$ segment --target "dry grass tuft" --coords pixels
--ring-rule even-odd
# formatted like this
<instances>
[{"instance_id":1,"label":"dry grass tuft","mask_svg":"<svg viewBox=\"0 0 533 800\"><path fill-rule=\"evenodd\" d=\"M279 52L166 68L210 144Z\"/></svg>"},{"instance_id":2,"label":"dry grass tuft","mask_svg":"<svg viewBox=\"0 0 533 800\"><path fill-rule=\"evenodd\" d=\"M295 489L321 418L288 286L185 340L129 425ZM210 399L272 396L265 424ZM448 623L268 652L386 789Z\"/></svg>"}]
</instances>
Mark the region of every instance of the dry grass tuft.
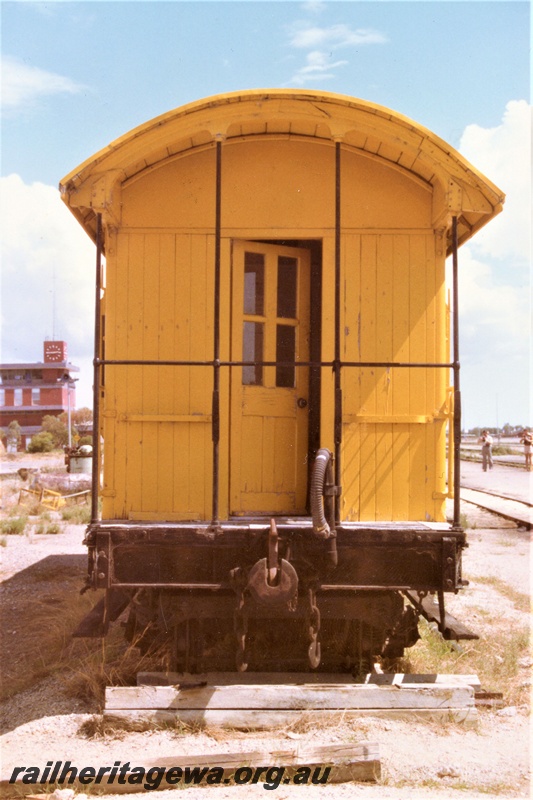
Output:
<instances>
[{"instance_id":1,"label":"dry grass tuft","mask_svg":"<svg viewBox=\"0 0 533 800\"><path fill-rule=\"evenodd\" d=\"M476 576L472 583L478 583L490 586L506 598L512 602L516 610L526 613L530 613L532 609L530 596L520 592L501 579L494 576Z\"/></svg>"},{"instance_id":2,"label":"dry grass tuft","mask_svg":"<svg viewBox=\"0 0 533 800\"><path fill-rule=\"evenodd\" d=\"M66 693L86 702L97 703L99 708L103 708L105 700L105 687L109 685L118 686L129 686L136 685L137 672L146 671L158 671L165 670L166 665L162 664L166 654L155 651L142 655L134 643L129 645L123 639L123 633L117 625L105 639L88 639L73 640L69 649L69 665L65 680Z\"/></svg>"},{"instance_id":3,"label":"dry grass tuft","mask_svg":"<svg viewBox=\"0 0 533 800\"><path fill-rule=\"evenodd\" d=\"M114 726L110 721L106 720L100 715L94 715L83 722L78 730L78 734L82 737L89 739L105 739L107 738L122 739L126 737L128 732L123 726Z\"/></svg>"},{"instance_id":4,"label":"dry grass tuft","mask_svg":"<svg viewBox=\"0 0 533 800\"><path fill-rule=\"evenodd\" d=\"M503 693L505 704L514 705L527 705L529 697L529 688L524 682L525 674L519 662L529 654L530 634L529 625L508 624L501 627L496 635L493 630L490 638L458 644L443 640L436 627L422 620L420 627L421 639L409 652L408 656L397 665L397 671L416 673L450 673L477 674L484 689Z\"/></svg>"}]
</instances>

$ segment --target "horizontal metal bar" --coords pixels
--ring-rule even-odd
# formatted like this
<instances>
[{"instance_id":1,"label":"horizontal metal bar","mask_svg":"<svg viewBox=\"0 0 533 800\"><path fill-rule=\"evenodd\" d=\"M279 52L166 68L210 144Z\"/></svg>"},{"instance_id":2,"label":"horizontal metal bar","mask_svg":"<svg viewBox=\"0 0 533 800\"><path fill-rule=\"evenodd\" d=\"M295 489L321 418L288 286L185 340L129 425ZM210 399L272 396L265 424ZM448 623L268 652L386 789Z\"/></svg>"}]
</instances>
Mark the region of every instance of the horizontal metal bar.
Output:
<instances>
[{"instance_id":1,"label":"horizontal metal bar","mask_svg":"<svg viewBox=\"0 0 533 800\"><path fill-rule=\"evenodd\" d=\"M136 583L121 583L112 581L111 588L145 588L174 589L186 591L233 591L231 585L226 583L198 584L200 583L187 584L158 582ZM414 588L412 585L391 585L383 583L379 585L331 584L325 584L317 587L317 593L341 591L345 592L374 591L392 590L399 591L412 591L416 590L431 591L435 591L435 585Z\"/></svg>"},{"instance_id":2,"label":"horizontal metal bar","mask_svg":"<svg viewBox=\"0 0 533 800\"><path fill-rule=\"evenodd\" d=\"M388 590L405 591L409 590L409 587L404 585L391 585L387 584L375 585L342 585L329 584L325 585L321 585L317 587L317 595L321 592L342 591L349 591L356 592L366 590ZM427 590L434 591L434 587ZM411 591L414 589L411 586Z\"/></svg>"},{"instance_id":3,"label":"horizontal metal bar","mask_svg":"<svg viewBox=\"0 0 533 800\"><path fill-rule=\"evenodd\" d=\"M125 583L117 582L113 580L111 584L111 588L166 588L177 589L187 591L195 590L210 591L232 590L231 584L221 583L200 584L198 583L191 584L175 583L155 582L137 583Z\"/></svg>"},{"instance_id":4,"label":"horizontal metal bar","mask_svg":"<svg viewBox=\"0 0 533 800\"><path fill-rule=\"evenodd\" d=\"M280 366L333 368L336 362L332 361L212 361L186 361L164 360L160 361L152 360L98 360L94 362L96 366L172 366L233 367L256 366L271 367ZM437 363L431 362L393 362L383 361L379 362L363 361L358 362L346 361L338 362L340 367L361 368L373 368L377 367L390 368L453 368L457 366L454 362Z\"/></svg>"}]
</instances>

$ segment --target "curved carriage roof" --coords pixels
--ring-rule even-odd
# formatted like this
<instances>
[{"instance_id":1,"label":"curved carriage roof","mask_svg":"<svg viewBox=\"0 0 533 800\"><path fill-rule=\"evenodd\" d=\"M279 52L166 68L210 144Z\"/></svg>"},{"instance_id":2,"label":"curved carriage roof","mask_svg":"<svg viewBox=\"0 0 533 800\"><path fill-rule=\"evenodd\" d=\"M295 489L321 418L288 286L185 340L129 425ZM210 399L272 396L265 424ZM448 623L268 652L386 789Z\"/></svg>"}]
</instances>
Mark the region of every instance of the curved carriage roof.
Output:
<instances>
[{"instance_id":1,"label":"curved carriage roof","mask_svg":"<svg viewBox=\"0 0 533 800\"><path fill-rule=\"evenodd\" d=\"M459 242L464 242L501 210L505 195L448 144L423 126L400 114L368 101L327 92L284 89L243 91L214 96L185 105L152 119L117 139L71 172L59 183L62 197L88 233L94 238L96 212L107 206L101 197L111 183L123 182L168 159L219 139L226 140L269 135L312 137L324 141L341 141L345 146L404 170L432 187L434 191L434 227L446 227L452 214L459 216Z\"/></svg>"}]
</instances>

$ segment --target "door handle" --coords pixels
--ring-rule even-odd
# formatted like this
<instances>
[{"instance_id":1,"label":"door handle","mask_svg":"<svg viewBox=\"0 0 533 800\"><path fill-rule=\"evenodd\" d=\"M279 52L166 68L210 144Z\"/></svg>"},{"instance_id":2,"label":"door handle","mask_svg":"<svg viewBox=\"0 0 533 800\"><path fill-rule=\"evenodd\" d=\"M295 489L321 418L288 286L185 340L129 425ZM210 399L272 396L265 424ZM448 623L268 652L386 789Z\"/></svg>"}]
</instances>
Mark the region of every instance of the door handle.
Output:
<instances>
[{"instance_id":1,"label":"door handle","mask_svg":"<svg viewBox=\"0 0 533 800\"><path fill-rule=\"evenodd\" d=\"M301 397L297 399L297 404L299 408L303 408L307 407L308 403L306 398Z\"/></svg>"}]
</instances>

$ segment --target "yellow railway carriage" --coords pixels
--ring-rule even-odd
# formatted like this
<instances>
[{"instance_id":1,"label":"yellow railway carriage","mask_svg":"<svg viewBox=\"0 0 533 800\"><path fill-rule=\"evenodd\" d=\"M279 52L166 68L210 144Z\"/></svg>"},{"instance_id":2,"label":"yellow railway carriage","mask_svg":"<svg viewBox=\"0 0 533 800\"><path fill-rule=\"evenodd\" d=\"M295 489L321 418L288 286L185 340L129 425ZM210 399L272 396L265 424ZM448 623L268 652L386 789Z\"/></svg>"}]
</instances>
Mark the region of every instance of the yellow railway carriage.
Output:
<instances>
[{"instance_id":1,"label":"yellow railway carriage","mask_svg":"<svg viewBox=\"0 0 533 800\"><path fill-rule=\"evenodd\" d=\"M457 297L458 247L501 210L505 196L452 148L422 126L390 110L359 99L322 92L278 89L226 94L202 100L166 113L121 137L62 179L61 197L97 245L95 365L95 422L99 435L94 455L93 518L88 530L90 587L107 589L105 598L81 627L80 634L99 635L129 606L128 636L140 635L144 646L169 636L176 667L194 671L207 668L354 669L367 658L398 655L417 639L417 616L435 617L445 637L472 635L444 617L444 592L461 589L461 553L466 541L459 523L459 472L460 404ZM451 325L445 283L445 258L452 254L454 271L454 319ZM445 522L445 500L455 493L453 524ZM446 459L447 431L452 459Z\"/></svg>"}]
</instances>

